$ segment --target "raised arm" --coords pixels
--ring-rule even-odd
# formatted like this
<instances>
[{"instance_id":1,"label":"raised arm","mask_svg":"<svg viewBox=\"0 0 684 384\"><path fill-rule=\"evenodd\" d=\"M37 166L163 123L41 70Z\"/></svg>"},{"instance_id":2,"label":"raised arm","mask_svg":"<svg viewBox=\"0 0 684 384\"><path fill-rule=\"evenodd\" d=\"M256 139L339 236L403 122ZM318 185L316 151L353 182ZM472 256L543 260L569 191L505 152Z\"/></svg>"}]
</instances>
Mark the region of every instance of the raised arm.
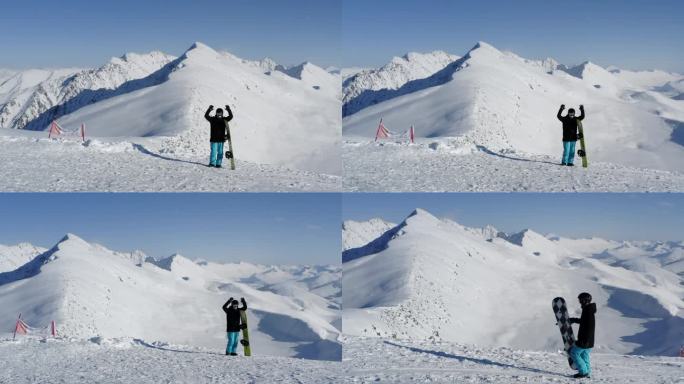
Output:
<instances>
[{"instance_id":1,"label":"raised arm","mask_svg":"<svg viewBox=\"0 0 684 384\"><path fill-rule=\"evenodd\" d=\"M583 120L585 116L585 113L583 105L581 105L579 106L580 112L580 116L578 118L579 120Z\"/></svg>"},{"instance_id":2,"label":"raised arm","mask_svg":"<svg viewBox=\"0 0 684 384\"><path fill-rule=\"evenodd\" d=\"M225 109L227 112L227 116L223 119L227 122L231 121L233 118L233 114L229 106L230 105L225 105Z\"/></svg>"},{"instance_id":3,"label":"raised arm","mask_svg":"<svg viewBox=\"0 0 684 384\"><path fill-rule=\"evenodd\" d=\"M244 297L240 299L240 300L242 304L242 308L241 306L240 310L245 310L247 309L247 305L245 300Z\"/></svg>"},{"instance_id":4,"label":"raised arm","mask_svg":"<svg viewBox=\"0 0 684 384\"><path fill-rule=\"evenodd\" d=\"M230 305L233 300L232 296L231 298L229 298L227 302L222 306L223 311L226 312L227 312Z\"/></svg>"},{"instance_id":5,"label":"raised arm","mask_svg":"<svg viewBox=\"0 0 684 384\"><path fill-rule=\"evenodd\" d=\"M561 115L565 108L565 104L561 105L559 110L558 111L557 116L558 120L561 120L562 122L562 117Z\"/></svg>"},{"instance_id":6,"label":"raised arm","mask_svg":"<svg viewBox=\"0 0 684 384\"><path fill-rule=\"evenodd\" d=\"M210 121L210 117L209 115L210 113L213 109L214 108L213 105L210 105L206 111L204 117L207 121Z\"/></svg>"}]
</instances>

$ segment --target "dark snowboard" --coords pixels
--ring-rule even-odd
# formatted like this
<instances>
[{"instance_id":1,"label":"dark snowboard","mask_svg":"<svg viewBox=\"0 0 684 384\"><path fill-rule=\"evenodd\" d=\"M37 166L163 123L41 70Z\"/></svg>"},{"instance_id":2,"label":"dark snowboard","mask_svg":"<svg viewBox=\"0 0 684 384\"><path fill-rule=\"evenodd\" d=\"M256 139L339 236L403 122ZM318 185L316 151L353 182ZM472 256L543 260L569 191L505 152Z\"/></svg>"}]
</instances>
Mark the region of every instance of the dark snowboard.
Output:
<instances>
[{"instance_id":1,"label":"dark snowboard","mask_svg":"<svg viewBox=\"0 0 684 384\"><path fill-rule=\"evenodd\" d=\"M231 166L231 170L235 170L235 162L233 149L231 136L230 132L230 128L228 123L226 123L226 141L228 142L229 150L225 153L225 157L229 159L230 161Z\"/></svg>"},{"instance_id":2,"label":"dark snowboard","mask_svg":"<svg viewBox=\"0 0 684 384\"><path fill-rule=\"evenodd\" d=\"M575 340L574 334L569 319L570 317L568 313L565 300L561 297L553 298L552 305L554 312L561 334L564 344L564 349L568 355L568 362L571 368L576 369L574 362L570 356L569 352L574 344Z\"/></svg>"},{"instance_id":3,"label":"dark snowboard","mask_svg":"<svg viewBox=\"0 0 684 384\"><path fill-rule=\"evenodd\" d=\"M243 347L245 356L251 356L251 346L249 342L249 333L246 310L240 310L241 323L243 324L242 335L243 339L240 341Z\"/></svg>"},{"instance_id":4,"label":"dark snowboard","mask_svg":"<svg viewBox=\"0 0 684 384\"><path fill-rule=\"evenodd\" d=\"M580 156L582 160L582 164L583 168L587 168L588 167L588 163L584 133L582 122L581 120L577 120L578 126L578 130L580 141L580 150L578 151L578 155Z\"/></svg>"}]
</instances>

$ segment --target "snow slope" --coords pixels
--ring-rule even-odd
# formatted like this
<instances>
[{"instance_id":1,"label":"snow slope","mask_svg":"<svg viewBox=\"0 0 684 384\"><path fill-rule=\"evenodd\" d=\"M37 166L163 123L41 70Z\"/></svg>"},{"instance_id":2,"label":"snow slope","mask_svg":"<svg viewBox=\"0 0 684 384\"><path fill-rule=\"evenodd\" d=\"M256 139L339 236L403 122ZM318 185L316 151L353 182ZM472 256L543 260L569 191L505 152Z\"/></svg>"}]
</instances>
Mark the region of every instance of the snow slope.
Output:
<instances>
[{"instance_id":1,"label":"snow slope","mask_svg":"<svg viewBox=\"0 0 684 384\"><path fill-rule=\"evenodd\" d=\"M184 54L177 58L158 52L143 55L129 54L113 59L101 68L86 70L62 70L55 74L31 75L36 71L7 72L8 80L3 80L0 87L0 127L45 130L54 118L68 130L77 129L84 122L86 126L86 136L108 142L114 140L145 144L153 153L182 158L207 157L209 132L208 125L203 116L210 103L218 108L230 104L235 116L230 128L237 159L252 163L307 170L322 174L339 174L341 170L340 155L340 76L326 71L310 63L286 67L267 59L256 61L245 60L226 52L218 52L201 43L194 43ZM20 80L29 77L32 81Z\"/></svg>"},{"instance_id":2,"label":"snow slope","mask_svg":"<svg viewBox=\"0 0 684 384\"><path fill-rule=\"evenodd\" d=\"M578 380L571 377L575 372L568 367L567 360L560 352L540 352L501 347L493 348L459 343L414 341L349 337L344 344L345 355L344 359L345 373L348 382L357 383L385 382L390 383L496 383L500 384L517 383L566 383L589 382L622 384L626 383L643 384L671 384L684 382L684 358L592 353L592 380Z\"/></svg>"},{"instance_id":3,"label":"snow slope","mask_svg":"<svg viewBox=\"0 0 684 384\"><path fill-rule=\"evenodd\" d=\"M104 339L96 338L89 341L49 339L45 342L24 339L12 343L11 338L0 341L0 357L3 362L3 368L0 372L0 384L45 383L182 383L315 383L333 383L342 381L342 367L339 362L321 361L271 356L231 357L223 355L217 351L164 343L157 343L139 339Z\"/></svg>"},{"instance_id":4,"label":"snow slope","mask_svg":"<svg viewBox=\"0 0 684 384\"><path fill-rule=\"evenodd\" d=\"M27 243L21 243L16 245L10 246L0 244L0 273L5 272L12 271L25 264L37 256L45 252L46 249Z\"/></svg>"},{"instance_id":5,"label":"snow slope","mask_svg":"<svg viewBox=\"0 0 684 384\"><path fill-rule=\"evenodd\" d=\"M224 277L220 269L191 261L177 254L160 260L151 259L140 252L115 252L69 234L54 247L13 271L0 273L0 323L10 330L19 312L29 325L40 328L53 320L57 322L59 336L81 339L125 337L210 348L215 351L225 351L225 316L220 308L229 297L245 297L249 305L250 337L255 355L295 356L312 359L339 360L342 348L337 340L340 334L339 292L327 292L328 297L337 297L336 301L318 295L315 290L301 284L296 272L282 274L271 283L281 285L277 291L253 278L271 267L252 266L239 278L235 276ZM339 267L320 267L328 280L339 279ZM305 278L318 277L315 269L299 267L310 272ZM222 269L231 270L230 264Z\"/></svg>"},{"instance_id":6,"label":"snow slope","mask_svg":"<svg viewBox=\"0 0 684 384\"><path fill-rule=\"evenodd\" d=\"M572 67L561 65L550 59L539 61L525 59L509 52L502 52L488 44L480 42L464 56L429 76L406 82L398 88L387 88L382 91L382 102L375 105L370 102L356 108L357 112L346 116L343 121L343 135L348 136L374 137L380 118L390 130L404 131L414 124L417 136L431 138L458 137L475 146L480 146L495 153L515 152L525 158L537 155L552 156L557 163L560 146L560 124L556 119L557 108L563 103L569 108L585 104L587 117L584 123L590 162L609 162L621 165L675 171L682 171L684 152L681 129L684 118L684 104L672 90L684 76L656 71L648 72L610 71L590 62Z\"/></svg>"},{"instance_id":7,"label":"snow slope","mask_svg":"<svg viewBox=\"0 0 684 384\"><path fill-rule=\"evenodd\" d=\"M179 58L141 81L134 89L83 108L60 119L60 123L66 127L77 126L85 120L91 137L136 137L167 136L160 144L160 153L171 154L206 153L209 136L208 124L204 119L204 112L210 104L220 107L229 103L235 115L230 129L236 154L241 159L249 162L284 165L336 174L340 172L339 149L341 124L339 114L339 80L334 76L310 64L304 65L302 79L292 77L280 71L263 72L261 68L246 64L232 55L220 53L201 43L196 43Z\"/></svg>"},{"instance_id":8,"label":"snow slope","mask_svg":"<svg viewBox=\"0 0 684 384\"><path fill-rule=\"evenodd\" d=\"M389 63L378 69L369 69L351 68L344 71L345 77L343 84L343 116L351 115L368 106L384 101L383 90L396 90L410 81L427 77L442 69L450 63L458 59L458 57L442 51L434 51L426 54L411 52L401 57L393 57Z\"/></svg>"},{"instance_id":9,"label":"snow slope","mask_svg":"<svg viewBox=\"0 0 684 384\"><path fill-rule=\"evenodd\" d=\"M343 251L343 332L350 335L395 338L399 339L455 341L483 346L503 346L533 350L556 350L562 347L551 309L551 300L557 296L565 296L572 314L580 314L575 296L582 291L590 292L598 306L595 351L601 352L675 356L684 338L684 278L676 266L682 262L681 243L624 243L617 245L598 239L574 241L548 238L530 230L510 235L500 233L493 228L479 229L468 228L448 220L441 220L418 208L403 222L364 246ZM629 245L629 254L619 250Z\"/></svg>"},{"instance_id":10,"label":"snow slope","mask_svg":"<svg viewBox=\"0 0 684 384\"><path fill-rule=\"evenodd\" d=\"M12 78L3 81L0 77L0 127L18 129L43 130L53 120L89 104L94 103L108 97L118 88L128 82L144 78L157 71L165 65L172 61L175 57L156 51L145 54L128 53L120 57L113 58L99 69L68 69L51 71L29 70L18 72Z\"/></svg>"},{"instance_id":11,"label":"snow slope","mask_svg":"<svg viewBox=\"0 0 684 384\"><path fill-rule=\"evenodd\" d=\"M367 221L357 221L349 220L343 222L342 226L343 246L343 250L359 247L368 243L395 226L397 225L378 218L375 218Z\"/></svg>"},{"instance_id":12,"label":"snow slope","mask_svg":"<svg viewBox=\"0 0 684 384\"><path fill-rule=\"evenodd\" d=\"M360 137L345 137L343 144L343 190L353 192L444 192L456 191L467 192L520 191L531 192L684 192L684 173L677 171L669 171L630 166L614 162L598 162L590 158L590 168L558 166L559 155L536 155L514 150L493 151L483 146L478 146L463 137L449 138L417 138L415 144L408 145L398 141L384 141L376 143Z\"/></svg>"},{"instance_id":13,"label":"snow slope","mask_svg":"<svg viewBox=\"0 0 684 384\"><path fill-rule=\"evenodd\" d=\"M0 130L0 162L3 168L3 177L0 182L0 190L7 192L72 192L76 191L131 192L196 192L200 191L233 192L323 191L334 192L341 190L341 177L296 169L290 166L261 164L236 159L236 170L207 168L208 152L192 154L158 153L156 138L144 138L131 141L127 139L89 139L84 143L68 139L49 140L43 132L19 130Z\"/></svg>"}]
</instances>

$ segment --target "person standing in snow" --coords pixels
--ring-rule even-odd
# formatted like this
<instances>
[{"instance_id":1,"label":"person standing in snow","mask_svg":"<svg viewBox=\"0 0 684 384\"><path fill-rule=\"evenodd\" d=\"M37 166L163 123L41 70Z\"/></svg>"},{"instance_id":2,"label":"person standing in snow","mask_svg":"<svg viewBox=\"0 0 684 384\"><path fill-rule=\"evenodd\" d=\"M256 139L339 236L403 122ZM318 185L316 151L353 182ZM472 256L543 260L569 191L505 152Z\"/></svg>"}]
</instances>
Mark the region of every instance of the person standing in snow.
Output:
<instances>
[{"instance_id":1,"label":"person standing in snow","mask_svg":"<svg viewBox=\"0 0 684 384\"><path fill-rule=\"evenodd\" d=\"M222 308L226 315L227 326L226 330L228 340L226 350L226 355L237 356L237 350L240 331L246 327L246 325L241 323L240 311L247 310L247 305L245 299L241 298L242 307L238 307L238 301L231 297L223 306Z\"/></svg>"},{"instance_id":2,"label":"person standing in snow","mask_svg":"<svg viewBox=\"0 0 684 384\"><path fill-rule=\"evenodd\" d=\"M577 339L569 352L579 372L573 376L576 378L587 378L591 376L590 354L594 344L596 304L591 302L592 298L589 293L583 292L578 297L582 309L581 318L569 318L570 323L578 323L579 327Z\"/></svg>"},{"instance_id":3,"label":"person standing in snow","mask_svg":"<svg viewBox=\"0 0 684 384\"><path fill-rule=\"evenodd\" d=\"M210 124L210 161L208 166L211 167L222 168L223 150L224 144L227 139L230 140L228 136L227 126L228 122L232 120L233 116L231 109L228 105L225 106L228 116L224 117L223 115L224 111L219 107L216 111L215 116L210 116L210 112L213 110L214 106L211 104L205 113L204 117Z\"/></svg>"},{"instance_id":4,"label":"person standing in snow","mask_svg":"<svg viewBox=\"0 0 684 384\"><path fill-rule=\"evenodd\" d=\"M562 140L563 142L563 152L561 165L574 166L574 159L576 142L580 139L578 132L578 122L584 119L585 116L583 104L579 107L581 115L577 117L573 108L569 108L567 115L563 117L562 114L566 105L562 104L557 114L557 118L562 122L563 134Z\"/></svg>"}]
</instances>

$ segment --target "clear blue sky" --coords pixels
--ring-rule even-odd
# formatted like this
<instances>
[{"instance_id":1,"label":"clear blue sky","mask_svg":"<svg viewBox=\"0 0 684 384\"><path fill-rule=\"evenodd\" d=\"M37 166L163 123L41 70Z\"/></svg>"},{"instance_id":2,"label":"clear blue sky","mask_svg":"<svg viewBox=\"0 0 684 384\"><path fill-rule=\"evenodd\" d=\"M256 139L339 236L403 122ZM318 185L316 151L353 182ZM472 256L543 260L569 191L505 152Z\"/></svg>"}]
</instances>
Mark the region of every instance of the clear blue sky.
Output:
<instances>
[{"instance_id":1,"label":"clear blue sky","mask_svg":"<svg viewBox=\"0 0 684 384\"><path fill-rule=\"evenodd\" d=\"M343 199L343 219L364 220L379 217L392 222L399 223L416 208L422 208L439 217L452 219L466 226L481 227L489 224L509 233L529 228L543 234L551 233L569 237L588 237L593 236L617 240L684 240L684 194L630 194L612 193L602 194L580 193L565 194L555 193L474 193L452 194L430 193L404 193L400 194L344 194Z\"/></svg>"},{"instance_id":2,"label":"clear blue sky","mask_svg":"<svg viewBox=\"0 0 684 384\"><path fill-rule=\"evenodd\" d=\"M89 67L103 65L111 56L119 56L127 52L144 52L159 50L179 56L195 41L201 41L217 49L227 50L243 58L258 59L268 56L282 64L296 64L308 60L322 66L337 64L340 59L341 0L303 0L291 1L269 0L115 0L88 1L84 0L26 0L22 1L3 1L0 7L0 67L20 69L38 67Z\"/></svg>"},{"instance_id":3,"label":"clear blue sky","mask_svg":"<svg viewBox=\"0 0 684 384\"><path fill-rule=\"evenodd\" d=\"M0 243L5 245L28 242L50 248L67 233L71 232L89 241L99 243L113 250L126 251L141 249L150 256L163 257L178 252L188 257L219 261L245 261L270 264L339 264L341 244L340 225L340 194L295 193L281 194L257 193L235 194L78 194L38 194L23 193L19 194L0 194Z\"/></svg>"},{"instance_id":4,"label":"clear blue sky","mask_svg":"<svg viewBox=\"0 0 684 384\"><path fill-rule=\"evenodd\" d=\"M401 55L409 51L425 52L438 49L462 56L478 41L485 41L503 50L509 50L527 58L540 58L553 57L567 65L588 60L606 66L611 64L630 69L649 69L656 68L684 72L684 21L684 0L579 0L566 1L550 0L493 0L471 1L437 0L345 0L343 6L343 66L379 66L389 61L390 57Z\"/></svg>"}]
</instances>

